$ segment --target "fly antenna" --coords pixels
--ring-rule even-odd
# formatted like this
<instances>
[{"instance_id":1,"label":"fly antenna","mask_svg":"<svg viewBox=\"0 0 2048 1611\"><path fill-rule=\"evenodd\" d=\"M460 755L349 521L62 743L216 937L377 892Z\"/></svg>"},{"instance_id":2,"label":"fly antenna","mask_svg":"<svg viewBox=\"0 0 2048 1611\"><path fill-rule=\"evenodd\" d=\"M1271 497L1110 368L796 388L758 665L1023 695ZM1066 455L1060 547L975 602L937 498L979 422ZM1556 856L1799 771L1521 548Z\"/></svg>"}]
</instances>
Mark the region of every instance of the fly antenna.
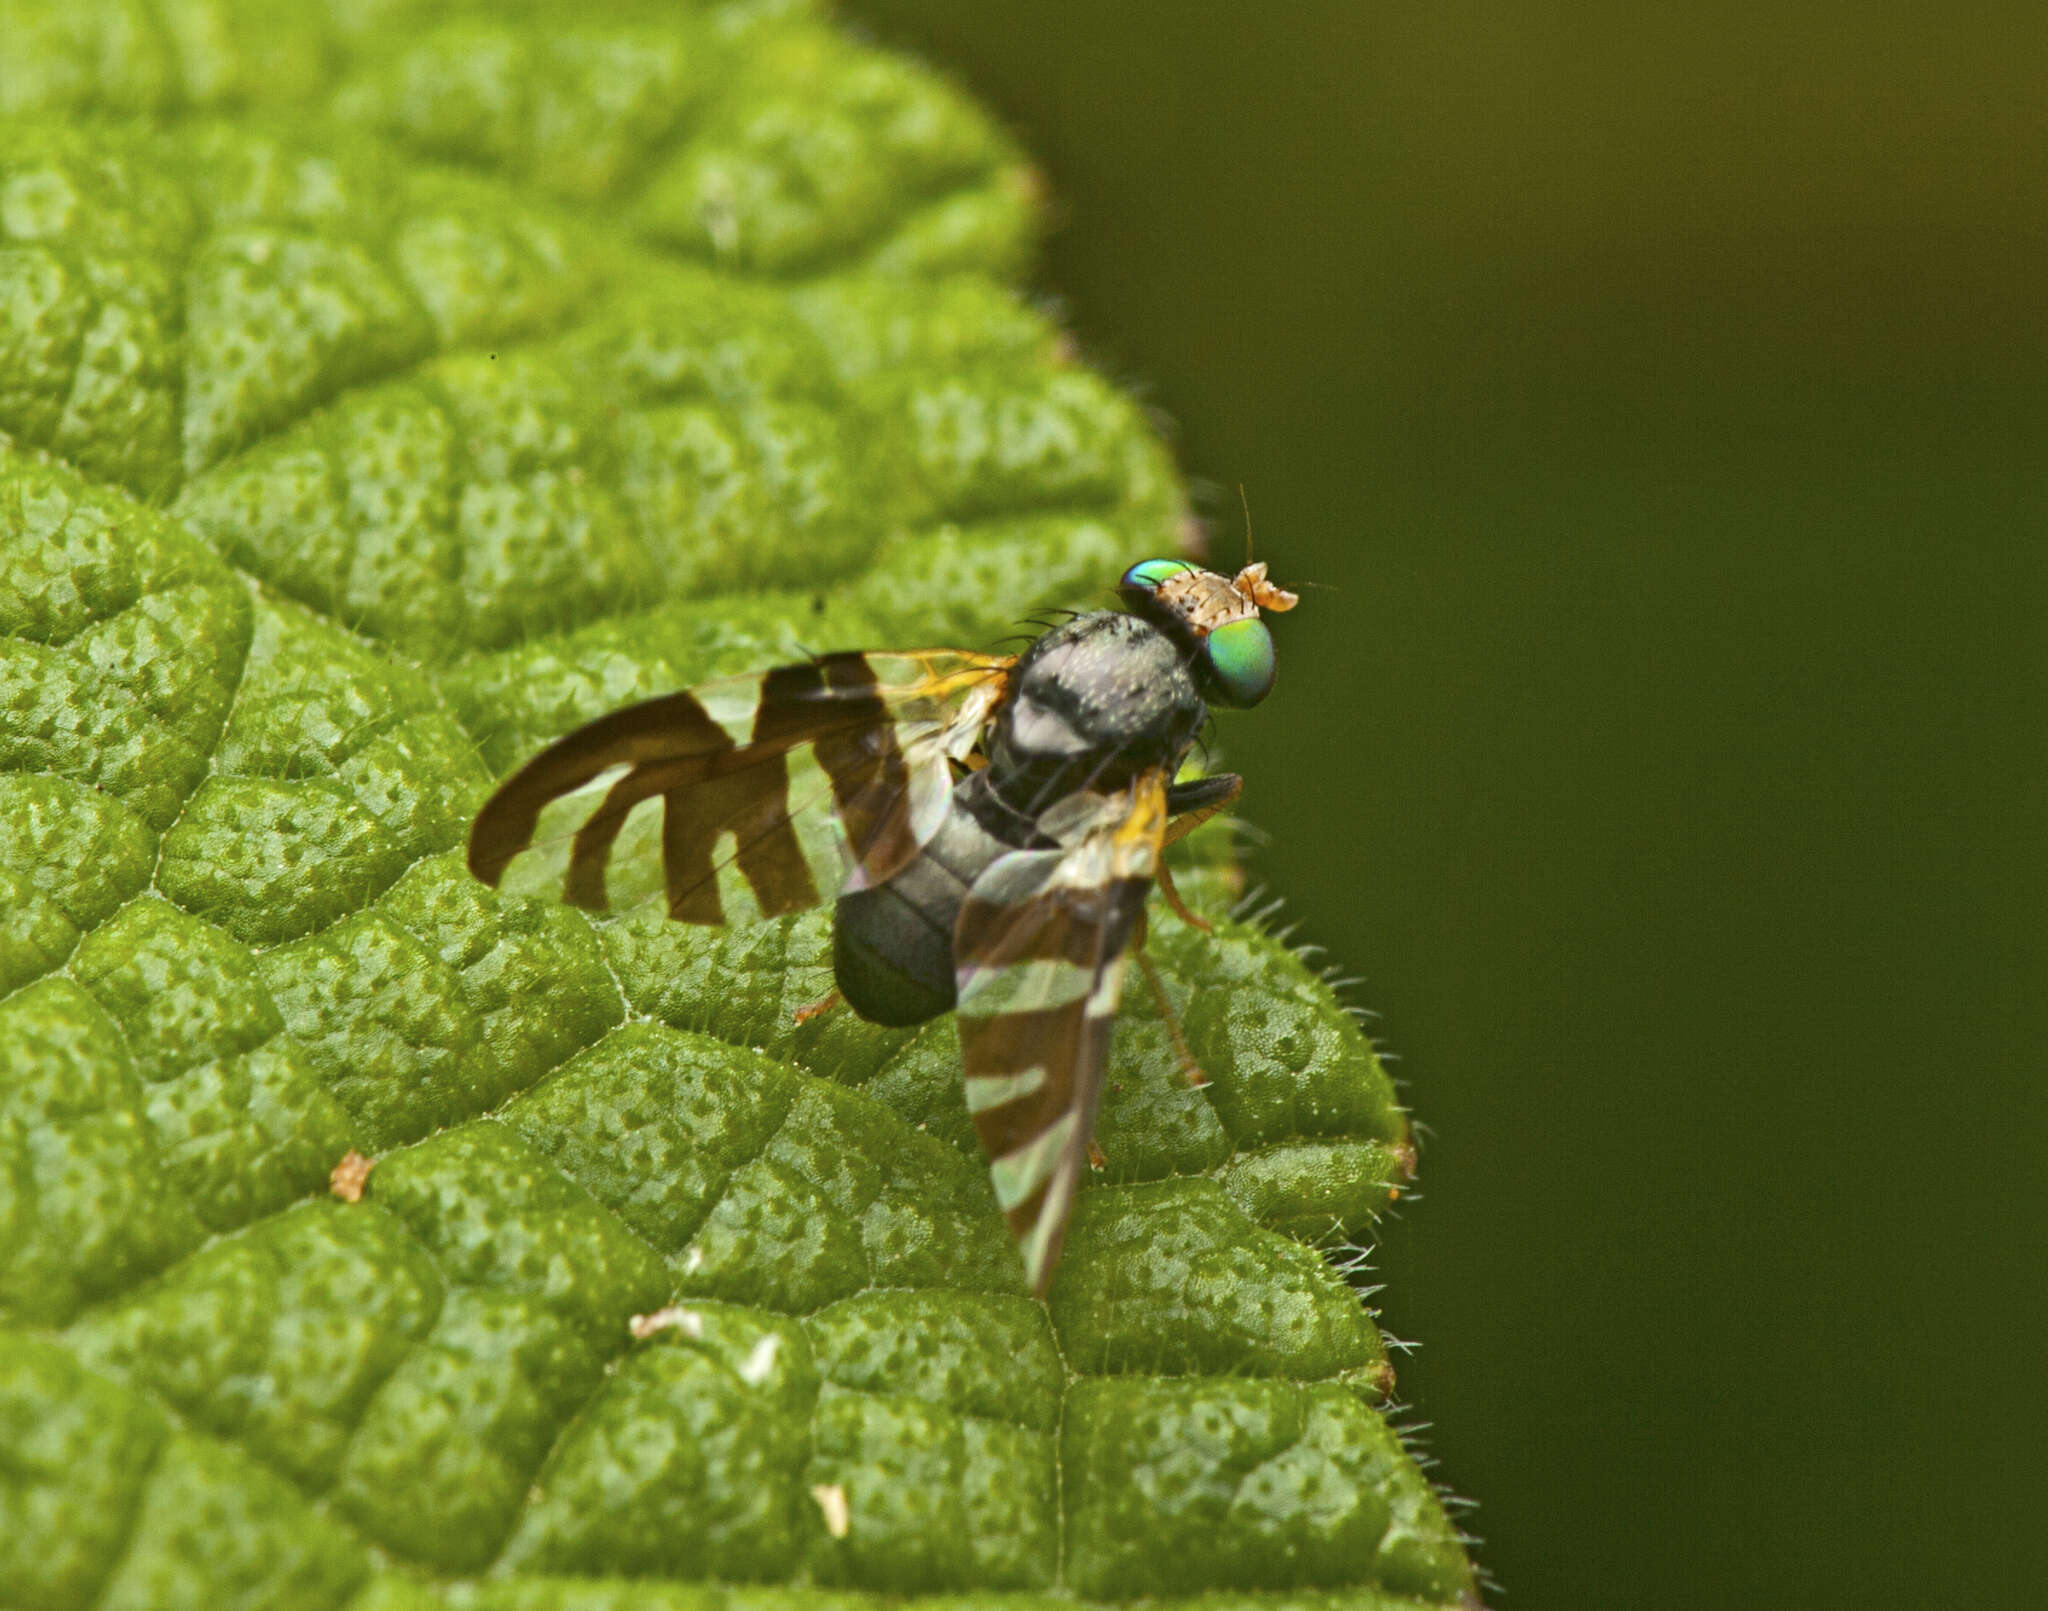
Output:
<instances>
[{"instance_id":1,"label":"fly antenna","mask_svg":"<svg viewBox=\"0 0 2048 1611\"><path fill-rule=\"evenodd\" d=\"M1251 518L1244 485L1240 481L1238 488L1245 518L1246 564L1231 583L1243 597L1251 601L1257 608L1282 612L1292 609L1298 602L1298 595L1267 581L1267 566L1254 560Z\"/></svg>"}]
</instances>

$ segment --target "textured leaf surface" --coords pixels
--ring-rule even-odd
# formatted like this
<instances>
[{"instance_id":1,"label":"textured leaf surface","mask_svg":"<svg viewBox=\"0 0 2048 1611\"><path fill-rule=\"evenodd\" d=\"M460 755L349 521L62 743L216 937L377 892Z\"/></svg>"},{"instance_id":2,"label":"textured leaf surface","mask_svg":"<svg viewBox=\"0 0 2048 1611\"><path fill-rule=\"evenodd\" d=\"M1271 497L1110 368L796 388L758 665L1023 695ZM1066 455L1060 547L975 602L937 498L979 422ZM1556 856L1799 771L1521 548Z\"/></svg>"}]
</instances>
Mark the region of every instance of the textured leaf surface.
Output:
<instances>
[{"instance_id":1,"label":"textured leaf surface","mask_svg":"<svg viewBox=\"0 0 2048 1611\"><path fill-rule=\"evenodd\" d=\"M934 1610L1198 1596L1213 1611L1458 1603L1473 1580L1441 1505L1380 1416L1392 1377L1372 1317L1317 1246L1361 1241L1413 1157L1387 1076L1324 984L1255 927L1155 924L1153 944L1212 1086L1188 1090L1148 1002L1126 1010L1100 1131L1110 1167L1084 1194L1049 1307L1029 1300L962 1104L950 1021L907 1032L791 1013L830 987L825 916L710 932L499 898L463 873L461 836L491 780L540 742L623 701L820 649L995 641L1037 608L1098 602L1123 563L1177 546L1185 520L1170 463L1130 400L1067 359L1059 335L1009 287L1033 229L1033 183L1009 142L948 86L788 5L552 7L224 0L0 0L0 1586L21 1607L685 1607L692 1611L836 1611L903 1594ZM329 1171L352 1149L376 1160L359 1202L329 1194ZM637 1339L628 1321L669 1306L671 1324Z\"/></svg>"}]
</instances>

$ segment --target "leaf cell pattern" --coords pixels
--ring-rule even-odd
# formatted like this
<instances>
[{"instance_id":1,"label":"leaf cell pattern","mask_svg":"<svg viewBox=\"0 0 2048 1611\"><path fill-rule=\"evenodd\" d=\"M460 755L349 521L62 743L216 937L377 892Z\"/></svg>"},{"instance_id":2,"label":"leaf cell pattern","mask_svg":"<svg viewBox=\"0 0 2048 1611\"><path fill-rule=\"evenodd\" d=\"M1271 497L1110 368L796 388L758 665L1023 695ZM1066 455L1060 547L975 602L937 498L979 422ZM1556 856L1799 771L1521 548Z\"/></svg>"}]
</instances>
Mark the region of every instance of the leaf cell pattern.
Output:
<instances>
[{"instance_id":1,"label":"leaf cell pattern","mask_svg":"<svg viewBox=\"0 0 2048 1611\"><path fill-rule=\"evenodd\" d=\"M791 5L549 7L350 0L0 0L0 1042L0 1583L23 1605L831 1610L911 1597L930 1609L1197 1597L1213 1611L1368 1611L1475 1599L1459 1533L1384 1417L1393 1378L1373 1317L1322 1250L1360 1243L1413 1166L1406 1120L1372 1048L1323 982L1257 924L1157 925L1152 945L1212 1086L1189 1091L1150 1005L1127 1009L1100 1134L1110 1165L1084 1195L1050 1307L1028 1299L960 1101L950 1024L903 1031L792 1013L830 988L824 916L706 932L500 898L462 873L459 841L494 778L539 743L617 703L814 650L922 642L991 645L1032 610L1091 603L1133 554L1175 551L1189 524L1171 462L1139 408L1087 370L1013 286L1036 227L1037 185L1009 140L949 85ZM1227 904L1224 842L1200 834L1183 886L1214 911ZM376 1161L360 1202L329 1194L329 1170L353 1148Z\"/></svg>"}]
</instances>

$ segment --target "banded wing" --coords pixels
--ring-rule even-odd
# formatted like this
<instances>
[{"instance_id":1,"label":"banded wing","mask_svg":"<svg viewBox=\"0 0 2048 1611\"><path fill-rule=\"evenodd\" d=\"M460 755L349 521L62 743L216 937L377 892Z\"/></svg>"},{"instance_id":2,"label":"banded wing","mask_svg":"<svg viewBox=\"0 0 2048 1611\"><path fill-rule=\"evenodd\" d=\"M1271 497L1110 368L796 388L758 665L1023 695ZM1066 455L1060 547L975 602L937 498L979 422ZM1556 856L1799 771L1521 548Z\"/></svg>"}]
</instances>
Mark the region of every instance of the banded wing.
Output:
<instances>
[{"instance_id":1,"label":"banded wing","mask_svg":"<svg viewBox=\"0 0 2048 1611\"><path fill-rule=\"evenodd\" d=\"M469 837L468 866L481 881L603 912L660 897L673 920L713 924L727 920L719 873L732 865L761 916L779 915L815 904L838 887L840 856L851 860L854 886L881 881L904 865L936 830L951 800L952 762L966 759L1004 691L1012 659L941 650L885 654L841 653L663 696L610 713L554 741L507 779L480 810Z\"/></svg>"},{"instance_id":2,"label":"banded wing","mask_svg":"<svg viewBox=\"0 0 2048 1611\"><path fill-rule=\"evenodd\" d=\"M1155 770L1114 795L1079 794L1053 808L1040 824L1061 848L1014 852L993 863L973 884L957 921L953 940L967 1106L989 1156L996 1197L1021 1245L1031 1288L1043 1297L1058 1259L1069 1211L1087 1160L1130 943L1138 930L1166 828L1167 773Z\"/></svg>"}]
</instances>

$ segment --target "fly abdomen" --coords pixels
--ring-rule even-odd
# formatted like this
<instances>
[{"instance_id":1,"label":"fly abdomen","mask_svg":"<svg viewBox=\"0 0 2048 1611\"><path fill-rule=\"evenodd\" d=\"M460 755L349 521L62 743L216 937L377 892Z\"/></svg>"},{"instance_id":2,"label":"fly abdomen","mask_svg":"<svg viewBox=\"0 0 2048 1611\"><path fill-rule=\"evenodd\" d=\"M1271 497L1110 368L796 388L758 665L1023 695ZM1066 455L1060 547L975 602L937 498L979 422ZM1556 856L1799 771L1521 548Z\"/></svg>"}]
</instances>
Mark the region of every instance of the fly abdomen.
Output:
<instances>
[{"instance_id":1,"label":"fly abdomen","mask_svg":"<svg viewBox=\"0 0 2048 1611\"><path fill-rule=\"evenodd\" d=\"M881 885L842 894L835 907L834 966L838 989L861 1018L897 1027L920 1023L953 1008L956 996L953 936L960 908L970 885L991 862L1015 848L994 835L956 801L934 836L903 868ZM962 788L974 788L979 778L969 778Z\"/></svg>"}]
</instances>

